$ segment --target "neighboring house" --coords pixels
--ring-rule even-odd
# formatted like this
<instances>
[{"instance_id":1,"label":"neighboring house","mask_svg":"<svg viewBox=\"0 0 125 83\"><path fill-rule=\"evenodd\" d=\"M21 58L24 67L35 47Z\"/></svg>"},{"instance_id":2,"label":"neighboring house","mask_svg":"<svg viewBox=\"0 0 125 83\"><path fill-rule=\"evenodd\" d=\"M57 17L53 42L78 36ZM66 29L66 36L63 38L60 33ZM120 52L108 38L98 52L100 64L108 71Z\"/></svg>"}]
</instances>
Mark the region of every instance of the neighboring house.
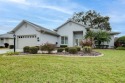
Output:
<instances>
[{"instance_id":1,"label":"neighboring house","mask_svg":"<svg viewBox=\"0 0 125 83\"><path fill-rule=\"evenodd\" d=\"M16 35L16 48L23 48L25 46L38 46L47 42L49 43L56 44L57 44L58 48L61 45L67 45L69 47L76 46L80 46L80 43L79 43L83 38L84 40L84 37L87 31L87 27L82 24L74 22L75 21L70 20L66 22L57 28L53 31L45 28L41 26L35 24L25 20L24 20L14 28L11 32L12 33ZM119 34L118 32L110 32L111 36L111 41L108 43L105 44L110 46L108 47L111 48L114 46L114 35Z\"/></svg>"},{"instance_id":2,"label":"neighboring house","mask_svg":"<svg viewBox=\"0 0 125 83\"><path fill-rule=\"evenodd\" d=\"M8 43L9 45L13 45L13 34L6 33L8 34L4 34L0 35L0 46L4 46L5 43Z\"/></svg>"}]
</instances>

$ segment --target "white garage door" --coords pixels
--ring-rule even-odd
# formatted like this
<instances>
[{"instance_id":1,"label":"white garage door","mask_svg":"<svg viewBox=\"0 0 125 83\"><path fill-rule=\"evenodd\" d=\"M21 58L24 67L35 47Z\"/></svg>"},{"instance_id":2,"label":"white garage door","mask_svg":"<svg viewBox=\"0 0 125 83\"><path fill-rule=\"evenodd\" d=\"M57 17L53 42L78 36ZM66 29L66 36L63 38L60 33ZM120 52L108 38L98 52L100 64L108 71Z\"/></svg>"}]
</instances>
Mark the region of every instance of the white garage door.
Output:
<instances>
[{"instance_id":1,"label":"white garage door","mask_svg":"<svg viewBox=\"0 0 125 83\"><path fill-rule=\"evenodd\" d=\"M36 35L24 35L22 36L18 36L17 39L17 48L22 48L26 46L36 46L37 42Z\"/></svg>"}]
</instances>

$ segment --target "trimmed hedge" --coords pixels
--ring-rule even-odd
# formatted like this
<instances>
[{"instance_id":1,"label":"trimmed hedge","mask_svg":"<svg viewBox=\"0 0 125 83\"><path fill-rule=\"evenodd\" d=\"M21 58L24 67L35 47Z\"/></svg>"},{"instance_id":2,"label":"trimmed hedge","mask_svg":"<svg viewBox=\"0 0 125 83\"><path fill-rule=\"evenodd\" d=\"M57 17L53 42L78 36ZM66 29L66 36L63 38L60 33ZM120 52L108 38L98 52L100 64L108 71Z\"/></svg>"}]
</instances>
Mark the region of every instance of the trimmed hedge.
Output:
<instances>
[{"instance_id":1,"label":"trimmed hedge","mask_svg":"<svg viewBox=\"0 0 125 83\"><path fill-rule=\"evenodd\" d=\"M67 47L67 45L60 45L61 48L63 48Z\"/></svg>"},{"instance_id":2,"label":"trimmed hedge","mask_svg":"<svg viewBox=\"0 0 125 83\"><path fill-rule=\"evenodd\" d=\"M40 50L40 46L34 46L37 47L38 50Z\"/></svg>"},{"instance_id":3,"label":"trimmed hedge","mask_svg":"<svg viewBox=\"0 0 125 83\"><path fill-rule=\"evenodd\" d=\"M58 47L57 52L63 52L64 48L59 48Z\"/></svg>"},{"instance_id":4,"label":"trimmed hedge","mask_svg":"<svg viewBox=\"0 0 125 83\"><path fill-rule=\"evenodd\" d=\"M33 54L37 54L38 50L38 48L36 47L30 47L29 49L29 53Z\"/></svg>"},{"instance_id":5,"label":"trimmed hedge","mask_svg":"<svg viewBox=\"0 0 125 83\"><path fill-rule=\"evenodd\" d=\"M79 47L74 47L78 50L76 51L81 51L81 48Z\"/></svg>"},{"instance_id":6,"label":"trimmed hedge","mask_svg":"<svg viewBox=\"0 0 125 83\"><path fill-rule=\"evenodd\" d=\"M116 50L125 50L125 47L117 47Z\"/></svg>"},{"instance_id":7,"label":"trimmed hedge","mask_svg":"<svg viewBox=\"0 0 125 83\"><path fill-rule=\"evenodd\" d=\"M0 48L6 48L4 46L0 46Z\"/></svg>"},{"instance_id":8,"label":"trimmed hedge","mask_svg":"<svg viewBox=\"0 0 125 83\"><path fill-rule=\"evenodd\" d=\"M91 53L92 52L92 48L88 46L86 46L83 48L83 52L87 53Z\"/></svg>"},{"instance_id":9,"label":"trimmed hedge","mask_svg":"<svg viewBox=\"0 0 125 83\"><path fill-rule=\"evenodd\" d=\"M12 49L14 48L14 45L9 45L9 48Z\"/></svg>"},{"instance_id":10,"label":"trimmed hedge","mask_svg":"<svg viewBox=\"0 0 125 83\"><path fill-rule=\"evenodd\" d=\"M69 53L74 54L78 53L77 52L77 48L73 47L71 47L68 49Z\"/></svg>"},{"instance_id":11,"label":"trimmed hedge","mask_svg":"<svg viewBox=\"0 0 125 83\"><path fill-rule=\"evenodd\" d=\"M29 53L29 49L30 47L29 46L25 46L23 49L24 54L25 53Z\"/></svg>"},{"instance_id":12,"label":"trimmed hedge","mask_svg":"<svg viewBox=\"0 0 125 83\"><path fill-rule=\"evenodd\" d=\"M69 51L69 47L66 47L65 50L65 52L68 52Z\"/></svg>"}]
</instances>

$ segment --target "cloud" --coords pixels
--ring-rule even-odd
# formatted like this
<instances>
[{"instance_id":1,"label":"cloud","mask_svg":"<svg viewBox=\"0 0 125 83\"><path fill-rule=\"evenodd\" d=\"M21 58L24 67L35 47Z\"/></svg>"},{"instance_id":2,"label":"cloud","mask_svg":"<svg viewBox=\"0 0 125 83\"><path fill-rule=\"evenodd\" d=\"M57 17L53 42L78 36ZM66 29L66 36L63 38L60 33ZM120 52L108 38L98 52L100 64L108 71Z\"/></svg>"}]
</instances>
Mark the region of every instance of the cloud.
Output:
<instances>
[{"instance_id":1,"label":"cloud","mask_svg":"<svg viewBox=\"0 0 125 83\"><path fill-rule=\"evenodd\" d=\"M19 23L20 21L20 20L8 19L0 19L0 24L3 23L7 24L10 23L14 23L12 24L16 23Z\"/></svg>"},{"instance_id":2,"label":"cloud","mask_svg":"<svg viewBox=\"0 0 125 83\"><path fill-rule=\"evenodd\" d=\"M30 2L26 0L9 0L3 1L5 0L0 0L0 1L8 3L18 4L24 6L28 7L41 8L53 10L67 14L72 14L73 10L72 12L70 9L67 8L69 7L65 8L60 6L54 5L49 4L41 2L42 3L40 3L36 1L30 1Z\"/></svg>"},{"instance_id":3,"label":"cloud","mask_svg":"<svg viewBox=\"0 0 125 83\"><path fill-rule=\"evenodd\" d=\"M74 12L68 9L56 6L47 5L43 5L39 6L36 5L36 7L44 8L53 10L61 12L66 14L70 14L70 15Z\"/></svg>"},{"instance_id":4,"label":"cloud","mask_svg":"<svg viewBox=\"0 0 125 83\"><path fill-rule=\"evenodd\" d=\"M64 22L62 20L56 19L49 19L45 17L39 17L37 16L38 19L41 19L47 21L60 23L60 22Z\"/></svg>"},{"instance_id":5,"label":"cloud","mask_svg":"<svg viewBox=\"0 0 125 83\"><path fill-rule=\"evenodd\" d=\"M19 4L28 5L29 3L25 0L5 0L8 2Z\"/></svg>"}]
</instances>

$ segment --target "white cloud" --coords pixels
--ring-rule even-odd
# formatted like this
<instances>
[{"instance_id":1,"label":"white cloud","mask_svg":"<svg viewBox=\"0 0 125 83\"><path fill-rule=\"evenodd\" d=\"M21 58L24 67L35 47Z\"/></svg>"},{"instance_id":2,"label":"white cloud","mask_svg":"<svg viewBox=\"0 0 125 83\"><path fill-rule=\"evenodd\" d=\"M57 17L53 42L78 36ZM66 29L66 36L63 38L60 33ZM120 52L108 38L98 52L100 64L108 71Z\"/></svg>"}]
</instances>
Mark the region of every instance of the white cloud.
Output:
<instances>
[{"instance_id":1,"label":"white cloud","mask_svg":"<svg viewBox=\"0 0 125 83\"><path fill-rule=\"evenodd\" d=\"M72 11L67 8L68 9L56 6L46 5L37 6L36 4L36 7L44 8L53 10L61 12L66 14L70 14L70 15L74 12Z\"/></svg>"},{"instance_id":2,"label":"white cloud","mask_svg":"<svg viewBox=\"0 0 125 83\"><path fill-rule=\"evenodd\" d=\"M3 23L18 23L20 20L8 19L0 19L0 22Z\"/></svg>"},{"instance_id":3,"label":"white cloud","mask_svg":"<svg viewBox=\"0 0 125 83\"><path fill-rule=\"evenodd\" d=\"M30 7L43 8L53 10L67 14L71 14L74 12L72 11L68 8L69 7L65 8L60 6L55 5L57 6L45 3L40 3L36 1L35 2L24 0L9 0L3 1L5 0L0 0L1 1L3 2L10 3L10 2L14 4L18 4L23 6Z\"/></svg>"},{"instance_id":4,"label":"white cloud","mask_svg":"<svg viewBox=\"0 0 125 83\"><path fill-rule=\"evenodd\" d=\"M50 19L43 17L38 17L37 15L37 18L48 21L53 22L58 22L56 23L63 22L62 20L54 19Z\"/></svg>"},{"instance_id":5,"label":"white cloud","mask_svg":"<svg viewBox=\"0 0 125 83\"><path fill-rule=\"evenodd\" d=\"M29 3L25 0L5 0L12 3L21 4L28 5Z\"/></svg>"}]
</instances>

